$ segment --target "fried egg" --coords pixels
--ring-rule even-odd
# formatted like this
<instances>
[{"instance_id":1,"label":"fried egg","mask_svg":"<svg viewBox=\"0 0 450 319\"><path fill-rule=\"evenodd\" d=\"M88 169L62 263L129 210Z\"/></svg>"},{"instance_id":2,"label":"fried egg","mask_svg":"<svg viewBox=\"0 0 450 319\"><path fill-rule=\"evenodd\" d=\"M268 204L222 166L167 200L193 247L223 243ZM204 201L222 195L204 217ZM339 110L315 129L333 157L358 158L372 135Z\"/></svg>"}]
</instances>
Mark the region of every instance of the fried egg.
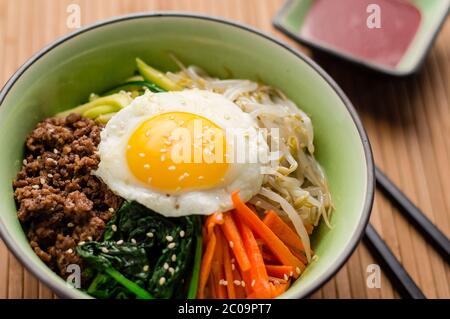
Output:
<instances>
[{"instance_id":1,"label":"fried egg","mask_svg":"<svg viewBox=\"0 0 450 319\"><path fill-rule=\"evenodd\" d=\"M257 158L262 158L268 153L268 146L264 139L257 139L257 143L249 142L248 131L257 128L257 124L251 116L240 109L237 105L218 94L200 90L186 90L177 92L153 93L149 92L137 98L129 105L113 116L101 133L101 141L99 145L100 163L95 175L104 181L113 192L129 201L133 200L167 217L172 217L196 214L206 215L220 211L226 211L232 208L231 195L233 191L239 190L241 198L248 200L260 190L263 179L261 172L262 163ZM237 139L246 139L245 150L249 156L239 156L242 152L237 146Z\"/></svg>"}]
</instances>

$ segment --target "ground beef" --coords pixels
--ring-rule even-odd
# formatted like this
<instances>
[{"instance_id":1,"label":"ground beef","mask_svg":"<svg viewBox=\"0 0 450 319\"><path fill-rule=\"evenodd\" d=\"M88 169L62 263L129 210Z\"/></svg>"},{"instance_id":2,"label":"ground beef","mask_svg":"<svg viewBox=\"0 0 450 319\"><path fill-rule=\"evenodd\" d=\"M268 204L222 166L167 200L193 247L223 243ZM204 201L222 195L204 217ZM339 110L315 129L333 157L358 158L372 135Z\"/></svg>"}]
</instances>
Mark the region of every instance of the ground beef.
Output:
<instances>
[{"instance_id":1,"label":"ground beef","mask_svg":"<svg viewBox=\"0 0 450 319\"><path fill-rule=\"evenodd\" d=\"M99 240L102 236L107 222L122 203L122 199L111 192L106 185L90 173L97 168L99 161L97 153L97 146L100 141L100 133L101 127L93 121L75 114L71 114L65 118L49 118L38 124L27 138L25 148L25 157L22 168L13 183L15 197L18 207L18 217L36 254L55 271L63 277L67 277L66 268L69 264L78 264L82 267L82 262L75 249L79 241Z\"/></svg>"}]
</instances>

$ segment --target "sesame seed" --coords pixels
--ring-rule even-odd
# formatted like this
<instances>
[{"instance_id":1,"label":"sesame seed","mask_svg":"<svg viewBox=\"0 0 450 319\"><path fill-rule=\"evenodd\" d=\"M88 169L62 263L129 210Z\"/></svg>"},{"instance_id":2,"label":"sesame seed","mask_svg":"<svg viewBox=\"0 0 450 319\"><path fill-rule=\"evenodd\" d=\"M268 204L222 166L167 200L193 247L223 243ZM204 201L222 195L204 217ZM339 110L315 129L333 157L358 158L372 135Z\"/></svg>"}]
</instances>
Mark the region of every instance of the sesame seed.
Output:
<instances>
[{"instance_id":1,"label":"sesame seed","mask_svg":"<svg viewBox=\"0 0 450 319\"><path fill-rule=\"evenodd\" d=\"M122 240L120 240L116 242L118 246L119 245L123 244L124 241Z\"/></svg>"},{"instance_id":2,"label":"sesame seed","mask_svg":"<svg viewBox=\"0 0 450 319\"><path fill-rule=\"evenodd\" d=\"M50 178L52 178L54 176L51 174L46 175Z\"/></svg>"},{"instance_id":3,"label":"sesame seed","mask_svg":"<svg viewBox=\"0 0 450 319\"><path fill-rule=\"evenodd\" d=\"M300 274L301 271L299 267L296 267L296 270L297 274Z\"/></svg>"},{"instance_id":4,"label":"sesame seed","mask_svg":"<svg viewBox=\"0 0 450 319\"><path fill-rule=\"evenodd\" d=\"M161 277L159 280L159 284L162 285L166 282L166 278L165 277Z\"/></svg>"},{"instance_id":5,"label":"sesame seed","mask_svg":"<svg viewBox=\"0 0 450 319\"><path fill-rule=\"evenodd\" d=\"M185 231L183 230L181 230L179 234L182 239L185 235Z\"/></svg>"},{"instance_id":6,"label":"sesame seed","mask_svg":"<svg viewBox=\"0 0 450 319\"><path fill-rule=\"evenodd\" d=\"M257 200L255 204L258 206L262 205L261 204L261 201L258 200L258 202Z\"/></svg>"},{"instance_id":7,"label":"sesame seed","mask_svg":"<svg viewBox=\"0 0 450 319\"><path fill-rule=\"evenodd\" d=\"M85 243L85 241L81 241L77 244L80 246L84 245Z\"/></svg>"},{"instance_id":8,"label":"sesame seed","mask_svg":"<svg viewBox=\"0 0 450 319\"><path fill-rule=\"evenodd\" d=\"M245 287L245 283L246 282L242 281L241 282L242 287Z\"/></svg>"},{"instance_id":9,"label":"sesame seed","mask_svg":"<svg viewBox=\"0 0 450 319\"><path fill-rule=\"evenodd\" d=\"M291 278L293 276L293 272L291 271L289 275Z\"/></svg>"},{"instance_id":10,"label":"sesame seed","mask_svg":"<svg viewBox=\"0 0 450 319\"><path fill-rule=\"evenodd\" d=\"M168 271L170 271L168 272L172 274L170 275L174 275L175 271L176 270L172 267L169 267Z\"/></svg>"},{"instance_id":11,"label":"sesame seed","mask_svg":"<svg viewBox=\"0 0 450 319\"><path fill-rule=\"evenodd\" d=\"M39 189L39 185L33 185L32 188L35 189Z\"/></svg>"},{"instance_id":12,"label":"sesame seed","mask_svg":"<svg viewBox=\"0 0 450 319\"><path fill-rule=\"evenodd\" d=\"M108 253L109 251L106 247L102 247L101 250L103 253Z\"/></svg>"},{"instance_id":13,"label":"sesame seed","mask_svg":"<svg viewBox=\"0 0 450 319\"><path fill-rule=\"evenodd\" d=\"M117 227L114 223L111 227L112 231L115 232L117 231Z\"/></svg>"},{"instance_id":14,"label":"sesame seed","mask_svg":"<svg viewBox=\"0 0 450 319\"><path fill-rule=\"evenodd\" d=\"M168 170L172 171L176 169L176 166L172 165L168 167Z\"/></svg>"},{"instance_id":15,"label":"sesame seed","mask_svg":"<svg viewBox=\"0 0 450 319\"><path fill-rule=\"evenodd\" d=\"M228 284L228 282L226 280L222 279L220 280L219 281L219 285L227 286Z\"/></svg>"},{"instance_id":16,"label":"sesame seed","mask_svg":"<svg viewBox=\"0 0 450 319\"><path fill-rule=\"evenodd\" d=\"M256 282L254 278L251 283L251 287L255 287L254 286Z\"/></svg>"},{"instance_id":17,"label":"sesame seed","mask_svg":"<svg viewBox=\"0 0 450 319\"><path fill-rule=\"evenodd\" d=\"M168 263L164 263L163 267L166 271L169 267L169 264Z\"/></svg>"},{"instance_id":18,"label":"sesame seed","mask_svg":"<svg viewBox=\"0 0 450 319\"><path fill-rule=\"evenodd\" d=\"M235 270L235 265L233 262L231 265L232 270Z\"/></svg>"},{"instance_id":19,"label":"sesame seed","mask_svg":"<svg viewBox=\"0 0 450 319\"><path fill-rule=\"evenodd\" d=\"M27 160L25 158L22 163L24 164L22 165L27 165Z\"/></svg>"},{"instance_id":20,"label":"sesame seed","mask_svg":"<svg viewBox=\"0 0 450 319\"><path fill-rule=\"evenodd\" d=\"M285 281L286 279L286 282L289 278L287 274L284 274L283 277Z\"/></svg>"},{"instance_id":21,"label":"sesame seed","mask_svg":"<svg viewBox=\"0 0 450 319\"><path fill-rule=\"evenodd\" d=\"M155 235L151 232L148 232L146 235L147 237L151 238Z\"/></svg>"},{"instance_id":22,"label":"sesame seed","mask_svg":"<svg viewBox=\"0 0 450 319\"><path fill-rule=\"evenodd\" d=\"M112 213L114 212L114 208L111 207L107 210Z\"/></svg>"},{"instance_id":23,"label":"sesame seed","mask_svg":"<svg viewBox=\"0 0 450 319\"><path fill-rule=\"evenodd\" d=\"M166 235L166 240L169 242L173 241L173 237L169 235L167 237Z\"/></svg>"},{"instance_id":24,"label":"sesame seed","mask_svg":"<svg viewBox=\"0 0 450 319\"><path fill-rule=\"evenodd\" d=\"M149 169L150 167L150 165L146 163L146 164L143 165L144 169Z\"/></svg>"},{"instance_id":25,"label":"sesame seed","mask_svg":"<svg viewBox=\"0 0 450 319\"><path fill-rule=\"evenodd\" d=\"M53 150L54 154L58 154L59 153L57 149L56 148Z\"/></svg>"},{"instance_id":26,"label":"sesame seed","mask_svg":"<svg viewBox=\"0 0 450 319\"><path fill-rule=\"evenodd\" d=\"M92 236L88 236L87 238L90 242L91 241L93 240Z\"/></svg>"},{"instance_id":27,"label":"sesame seed","mask_svg":"<svg viewBox=\"0 0 450 319\"><path fill-rule=\"evenodd\" d=\"M203 180L204 178L204 176L198 176L199 181L200 180Z\"/></svg>"},{"instance_id":28,"label":"sesame seed","mask_svg":"<svg viewBox=\"0 0 450 319\"><path fill-rule=\"evenodd\" d=\"M171 257L172 262L175 262L177 258L177 257L174 253Z\"/></svg>"},{"instance_id":29,"label":"sesame seed","mask_svg":"<svg viewBox=\"0 0 450 319\"><path fill-rule=\"evenodd\" d=\"M162 148L161 147L160 152L163 153L167 152L167 149L166 148Z\"/></svg>"},{"instance_id":30,"label":"sesame seed","mask_svg":"<svg viewBox=\"0 0 450 319\"><path fill-rule=\"evenodd\" d=\"M145 153L139 153L139 155L138 153L139 157L144 158L145 157Z\"/></svg>"},{"instance_id":31,"label":"sesame seed","mask_svg":"<svg viewBox=\"0 0 450 319\"><path fill-rule=\"evenodd\" d=\"M236 286L240 286L241 285L241 281L237 280L234 280L233 282Z\"/></svg>"},{"instance_id":32,"label":"sesame seed","mask_svg":"<svg viewBox=\"0 0 450 319\"><path fill-rule=\"evenodd\" d=\"M172 249L177 245L175 243L170 243L170 245L169 243L167 247L170 249Z\"/></svg>"},{"instance_id":33,"label":"sesame seed","mask_svg":"<svg viewBox=\"0 0 450 319\"><path fill-rule=\"evenodd\" d=\"M70 227L74 227L74 224L71 222L70 221L67 225L67 227L72 228Z\"/></svg>"},{"instance_id":34,"label":"sesame seed","mask_svg":"<svg viewBox=\"0 0 450 319\"><path fill-rule=\"evenodd\" d=\"M232 248L233 250L234 245L233 241L229 241L229 245L231 249Z\"/></svg>"},{"instance_id":35,"label":"sesame seed","mask_svg":"<svg viewBox=\"0 0 450 319\"><path fill-rule=\"evenodd\" d=\"M146 272L149 270L149 265L145 265L143 268L143 271Z\"/></svg>"},{"instance_id":36,"label":"sesame seed","mask_svg":"<svg viewBox=\"0 0 450 319\"><path fill-rule=\"evenodd\" d=\"M189 176L189 173L185 172L183 174L179 176L179 179L180 181Z\"/></svg>"},{"instance_id":37,"label":"sesame seed","mask_svg":"<svg viewBox=\"0 0 450 319\"><path fill-rule=\"evenodd\" d=\"M165 157L166 159L165 155L161 155L160 159L161 161L165 161Z\"/></svg>"},{"instance_id":38,"label":"sesame seed","mask_svg":"<svg viewBox=\"0 0 450 319\"><path fill-rule=\"evenodd\" d=\"M73 253L73 249L69 248L71 249L69 249L66 251L68 254L72 254Z\"/></svg>"},{"instance_id":39,"label":"sesame seed","mask_svg":"<svg viewBox=\"0 0 450 319\"><path fill-rule=\"evenodd\" d=\"M133 238L132 237L131 242L134 244L136 244L136 240Z\"/></svg>"},{"instance_id":40,"label":"sesame seed","mask_svg":"<svg viewBox=\"0 0 450 319\"><path fill-rule=\"evenodd\" d=\"M280 284L279 280L274 280L274 284L279 285Z\"/></svg>"}]
</instances>

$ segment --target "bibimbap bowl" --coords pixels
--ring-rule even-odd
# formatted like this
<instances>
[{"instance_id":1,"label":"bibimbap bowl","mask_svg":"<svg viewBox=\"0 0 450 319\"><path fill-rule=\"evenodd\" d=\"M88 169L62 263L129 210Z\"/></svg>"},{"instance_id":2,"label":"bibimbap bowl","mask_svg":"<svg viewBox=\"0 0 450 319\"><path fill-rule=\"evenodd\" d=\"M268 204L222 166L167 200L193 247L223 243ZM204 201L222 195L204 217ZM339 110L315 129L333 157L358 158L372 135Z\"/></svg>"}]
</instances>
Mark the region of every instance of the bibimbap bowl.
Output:
<instances>
[{"instance_id":1,"label":"bibimbap bowl","mask_svg":"<svg viewBox=\"0 0 450 319\"><path fill-rule=\"evenodd\" d=\"M26 268L62 298L89 298L87 294L73 288L43 263L32 249L17 217L17 209L11 184L22 164L25 139L39 121L84 102L91 92L100 92L116 84L133 73L135 66L135 57L139 57L163 71L179 69L167 53L172 53L186 64L198 65L212 75L221 78L242 78L264 83L280 89L311 117L314 128L315 156L326 173L335 209L331 217L332 228L327 227L323 221L314 232L311 239L313 249L318 258L314 259L290 289L279 297L284 298L301 298L307 296L320 287L339 270L357 246L369 219L374 193L373 160L367 136L357 115L350 102L334 81L323 70L307 57L279 41L252 28L218 18L180 13L155 13L151 14L136 14L115 18L88 26L58 40L35 55L15 73L0 93L0 188L0 234L7 246Z\"/></svg>"}]
</instances>

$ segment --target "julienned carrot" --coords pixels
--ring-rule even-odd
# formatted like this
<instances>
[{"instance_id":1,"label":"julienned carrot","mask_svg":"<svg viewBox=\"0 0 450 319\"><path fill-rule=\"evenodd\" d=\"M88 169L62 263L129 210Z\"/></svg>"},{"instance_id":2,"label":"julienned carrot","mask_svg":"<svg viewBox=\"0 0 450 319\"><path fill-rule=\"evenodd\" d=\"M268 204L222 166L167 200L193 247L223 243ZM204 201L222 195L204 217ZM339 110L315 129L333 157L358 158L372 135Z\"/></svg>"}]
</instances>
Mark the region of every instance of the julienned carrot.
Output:
<instances>
[{"instance_id":1,"label":"julienned carrot","mask_svg":"<svg viewBox=\"0 0 450 319\"><path fill-rule=\"evenodd\" d=\"M223 214L220 212L216 212L207 217L206 221L205 222L207 236L209 237L213 231L214 227L217 225L221 225L224 223Z\"/></svg>"},{"instance_id":2,"label":"julienned carrot","mask_svg":"<svg viewBox=\"0 0 450 319\"><path fill-rule=\"evenodd\" d=\"M292 266L299 270L301 270L304 266L301 261L292 254L287 246L272 232L270 228L265 225L256 214L241 201L237 192L232 192L232 199L237 216L251 228L253 232L257 234L263 240L265 244L280 261L282 264ZM299 271L295 271L297 277Z\"/></svg>"},{"instance_id":3,"label":"julienned carrot","mask_svg":"<svg viewBox=\"0 0 450 319\"><path fill-rule=\"evenodd\" d=\"M299 236L292 229L292 228L287 225L276 212L272 211L268 211L265 215L263 219L264 224L268 226L289 248L294 249L300 251L304 251L304 247L302 242Z\"/></svg>"},{"instance_id":4,"label":"julienned carrot","mask_svg":"<svg viewBox=\"0 0 450 319\"><path fill-rule=\"evenodd\" d=\"M272 253L265 250L263 250L262 253L263 258L266 264L267 263L273 264L278 263L278 260Z\"/></svg>"},{"instance_id":5,"label":"julienned carrot","mask_svg":"<svg viewBox=\"0 0 450 319\"><path fill-rule=\"evenodd\" d=\"M312 234L314 230L314 225L310 223L306 222L304 222L304 225L306 230L308 234L308 235L312 235ZM283 217L279 216L282 218L283 222L287 224L291 229L295 231L295 228L293 224L289 219L287 216Z\"/></svg>"},{"instance_id":6,"label":"julienned carrot","mask_svg":"<svg viewBox=\"0 0 450 319\"><path fill-rule=\"evenodd\" d=\"M292 277L295 271L294 267L290 266L282 265L265 265L268 275L279 278L284 279L286 279L286 277Z\"/></svg>"},{"instance_id":7,"label":"julienned carrot","mask_svg":"<svg viewBox=\"0 0 450 319\"><path fill-rule=\"evenodd\" d=\"M206 245L205 253L204 253L201 264L200 276L199 277L198 298L202 299L205 298L205 287L209 277L211 269L211 264L215 253L216 245L216 237L213 231L210 237L209 235L209 239ZM214 289L211 286L210 289Z\"/></svg>"},{"instance_id":8,"label":"julienned carrot","mask_svg":"<svg viewBox=\"0 0 450 319\"><path fill-rule=\"evenodd\" d=\"M283 283L273 284L271 281L269 284L271 295L270 293L270 298L275 298L282 294L283 293L289 288L290 284L289 282ZM254 292L247 296L247 299L253 299L257 298L256 296L256 292Z\"/></svg>"},{"instance_id":9,"label":"julienned carrot","mask_svg":"<svg viewBox=\"0 0 450 319\"><path fill-rule=\"evenodd\" d=\"M300 238L294 231L276 212L272 211L268 211L263 219L264 224L265 224L286 244L291 251L294 256L301 261L304 267L300 267L301 272L305 269L304 265L307 264L307 259L304 250L303 245Z\"/></svg>"},{"instance_id":10,"label":"julienned carrot","mask_svg":"<svg viewBox=\"0 0 450 319\"><path fill-rule=\"evenodd\" d=\"M247 270L249 271L243 272L241 271L240 273L245 286L244 288L245 290L246 295L249 295L253 290L251 286L252 282L252 277L251 270Z\"/></svg>"},{"instance_id":11,"label":"julienned carrot","mask_svg":"<svg viewBox=\"0 0 450 319\"><path fill-rule=\"evenodd\" d=\"M251 266L240 235L238 231L235 223L230 213L223 214L224 223L221 227L230 247L231 248L236 259L239 265L241 271L244 272L249 271Z\"/></svg>"},{"instance_id":12,"label":"julienned carrot","mask_svg":"<svg viewBox=\"0 0 450 319\"><path fill-rule=\"evenodd\" d=\"M287 283L283 283L277 284L269 283L271 288L271 298L275 298L282 294L283 293L289 288L290 284L288 281Z\"/></svg>"},{"instance_id":13,"label":"julienned carrot","mask_svg":"<svg viewBox=\"0 0 450 319\"><path fill-rule=\"evenodd\" d=\"M210 275L208 281L208 296L206 297L213 299L217 299L216 292L214 285L214 280L213 276Z\"/></svg>"},{"instance_id":14,"label":"julienned carrot","mask_svg":"<svg viewBox=\"0 0 450 319\"><path fill-rule=\"evenodd\" d=\"M211 270L211 275L213 279L213 286L215 287L217 298L222 299L227 299L227 292L226 288L222 283L225 278L224 270L223 265L223 249L225 244L222 239L223 239L220 228L214 228L214 234L216 238L216 247L214 256L212 261Z\"/></svg>"},{"instance_id":15,"label":"julienned carrot","mask_svg":"<svg viewBox=\"0 0 450 319\"><path fill-rule=\"evenodd\" d=\"M247 296L246 289L241 285L235 285L236 296L238 299L242 299L246 297ZM233 277L234 279L232 283L230 283L234 285L234 281L238 282L242 282L242 277L238 268L239 267L234 267L233 272Z\"/></svg>"},{"instance_id":16,"label":"julienned carrot","mask_svg":"<svg viewBox=\"0 0 450 319\"><path fill-rule=\"evenodd\" d=\"M219 234L222 236L221 241L222 244L225 244L223 247L223 262L225 277L225 279L227 283L226 287L229 299L235 299L236 297L235 285L233 283L234 279L233 276L233 272L231 264L231 260L229 247L225 243L225 238L224 238L222 233Z\"/></svg>"},{"instance_id":17,"label":"julienned carrot","mask_svg":"<svg viewBox=\"0 0 450 319\"><path fill-rule=\"evenodd\" d=\"M302 252L299 252L296 250L291 249L292 254L302 262L303 266L304 267L300 267L301 271L303 271L306 266L307 262L308 263L306 255Z\"/></svg>"},{"instance_id":18,"label":"julienned carrot","mask_svg":"<svg viewBox=\"0 0 450 319\"><path fill-rule=\"evenodd\" d=\"M254 297L257 298L261 298L265 299L270 298L271 294L267 273L262 255L259 247L250 227L238 219L237 218L236 223L242 238L244 245L251 264L250 275L246 282L249 287L251 292L255 292Z\"/></svg>"}]
</instances>

